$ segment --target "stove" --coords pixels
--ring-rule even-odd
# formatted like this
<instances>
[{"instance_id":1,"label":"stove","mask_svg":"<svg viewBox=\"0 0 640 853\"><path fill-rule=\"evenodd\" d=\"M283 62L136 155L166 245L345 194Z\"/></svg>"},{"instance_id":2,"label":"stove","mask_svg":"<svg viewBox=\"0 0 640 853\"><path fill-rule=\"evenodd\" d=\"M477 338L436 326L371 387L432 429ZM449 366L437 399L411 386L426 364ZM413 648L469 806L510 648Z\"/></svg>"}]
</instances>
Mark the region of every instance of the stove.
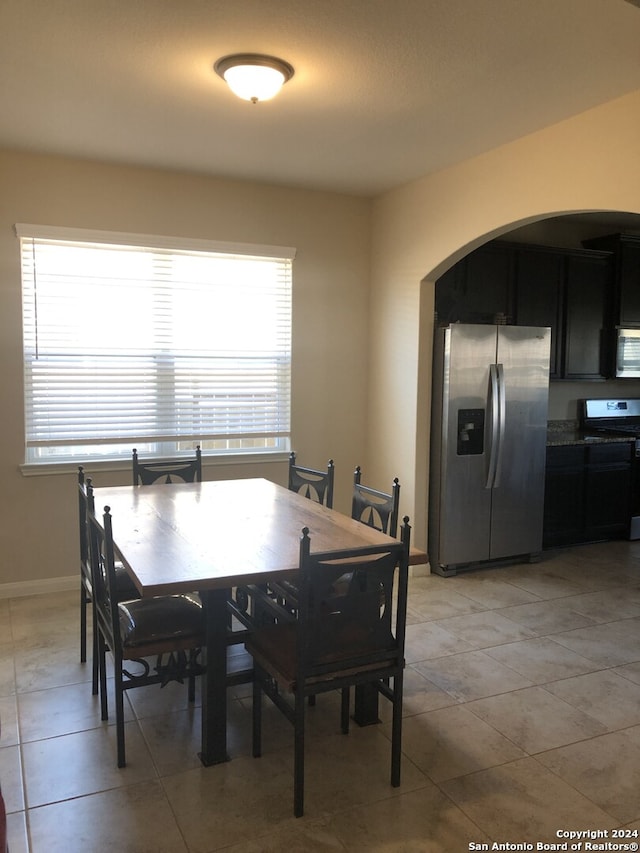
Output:
<instances>
[{"instance_id":1,"label":"stove","mask_svg":"<svg viewBox=\"0 0 640 853\"><path fill-rule=\"evenodd\" d=\"M615 398L617 399L591 399L582 401L581 421L583 430L602 432L612 434L620 434L631 435L640 439L640 399L636 398L626 399Z\"/></svg>"},{"instance_id":2,"label":"stove","mask_svg":"<svg viewBox=\"0 0 640 853\"><path fill-rule=\"evenodd\" d=\"M586 431L599 434L603 433L612 435L629 436L635 438L635 452L632 467L632 513L629 539L640 539L640 399L636 398L615 399L590 399L581 401L581 421L582 429Z\"/></svg>"}]
</instances>

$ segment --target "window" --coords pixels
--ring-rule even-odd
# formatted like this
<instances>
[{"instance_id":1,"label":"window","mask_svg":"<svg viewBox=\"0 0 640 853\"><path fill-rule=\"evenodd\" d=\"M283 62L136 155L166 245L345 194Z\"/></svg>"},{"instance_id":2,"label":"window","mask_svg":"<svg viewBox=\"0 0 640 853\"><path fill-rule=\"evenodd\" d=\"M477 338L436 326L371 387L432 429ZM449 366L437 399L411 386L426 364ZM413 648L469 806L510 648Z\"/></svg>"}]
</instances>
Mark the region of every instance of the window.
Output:
<instances>
[{"instance_id":1,"label":"window","mask_svg":"<svg viewBox=\"0 0 640 853\"><path fill-rule=\"evenodd\" d=\"M22 246L26 442L26 463L130 457L132 447L164 455L192 452L196 444L216 454L267 452L287 449L290 429L291 293L292 250L276 247L232 246L176 239L168 240L132 235L19 225L15 227Z\"/></svg>"}]
</instances>

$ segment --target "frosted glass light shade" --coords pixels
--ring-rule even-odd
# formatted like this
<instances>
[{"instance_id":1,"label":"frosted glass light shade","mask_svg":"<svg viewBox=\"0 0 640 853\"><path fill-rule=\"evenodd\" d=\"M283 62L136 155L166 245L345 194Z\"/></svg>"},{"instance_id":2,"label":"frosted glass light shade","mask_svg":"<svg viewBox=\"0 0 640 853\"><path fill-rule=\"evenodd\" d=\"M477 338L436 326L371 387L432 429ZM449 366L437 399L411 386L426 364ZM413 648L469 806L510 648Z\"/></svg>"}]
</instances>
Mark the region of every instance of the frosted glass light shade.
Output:
<instances>
[{"instance_id":1,"label":"frosted glass light shade","mask_svg":"<svg viewBox=\"0 0 640 853\"><path fill-rule=\"evenodd\" d=\"M284 83L293 76L294 69L287 63L274 57L265 56L254 54L240 54L224 57L217 61L214 66L215 72L226 81L232 91L239 97L254 103L272 98L278 93Z\"/></svg>"}]
</instances>

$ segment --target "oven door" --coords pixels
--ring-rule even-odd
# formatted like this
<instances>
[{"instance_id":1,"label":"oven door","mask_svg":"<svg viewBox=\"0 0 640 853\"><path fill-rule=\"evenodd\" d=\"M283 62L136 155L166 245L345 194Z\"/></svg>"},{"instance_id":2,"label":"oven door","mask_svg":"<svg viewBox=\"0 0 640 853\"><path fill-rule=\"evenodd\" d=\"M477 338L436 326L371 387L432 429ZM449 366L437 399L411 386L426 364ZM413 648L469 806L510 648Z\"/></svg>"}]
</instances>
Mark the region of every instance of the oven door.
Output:
<instances>
[{"instance_id":1,"label":"oven door","mask_svg":"<svg viewBox=\"0 0 640 853\"><path fill-rule=\"evenodd\" d=\"M626 329L618 328L617 333L616 358L616 378L640 378L640 329Z\"/></svg>"}]
</instances>

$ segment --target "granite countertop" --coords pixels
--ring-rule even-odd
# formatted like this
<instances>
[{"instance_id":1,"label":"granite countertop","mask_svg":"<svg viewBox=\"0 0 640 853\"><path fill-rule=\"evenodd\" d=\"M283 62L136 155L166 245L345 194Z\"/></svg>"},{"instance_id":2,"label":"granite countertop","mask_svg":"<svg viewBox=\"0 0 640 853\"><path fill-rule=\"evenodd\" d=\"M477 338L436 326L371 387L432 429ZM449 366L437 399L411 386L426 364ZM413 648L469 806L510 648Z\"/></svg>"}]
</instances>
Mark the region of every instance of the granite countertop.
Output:
<instances>
[{"instance_id":1,"label":"granite countertop","mask_svg":"<svg viewBox=\"0 0 640 853\"><path fill-rule=\"evenodd\" d=\"M566 420L562 421L548 421L547 446L553 446L600 443L616 443L633 441L633 436L616 435L582 430L578 421Z\"/></svg>"}]
</instances>

